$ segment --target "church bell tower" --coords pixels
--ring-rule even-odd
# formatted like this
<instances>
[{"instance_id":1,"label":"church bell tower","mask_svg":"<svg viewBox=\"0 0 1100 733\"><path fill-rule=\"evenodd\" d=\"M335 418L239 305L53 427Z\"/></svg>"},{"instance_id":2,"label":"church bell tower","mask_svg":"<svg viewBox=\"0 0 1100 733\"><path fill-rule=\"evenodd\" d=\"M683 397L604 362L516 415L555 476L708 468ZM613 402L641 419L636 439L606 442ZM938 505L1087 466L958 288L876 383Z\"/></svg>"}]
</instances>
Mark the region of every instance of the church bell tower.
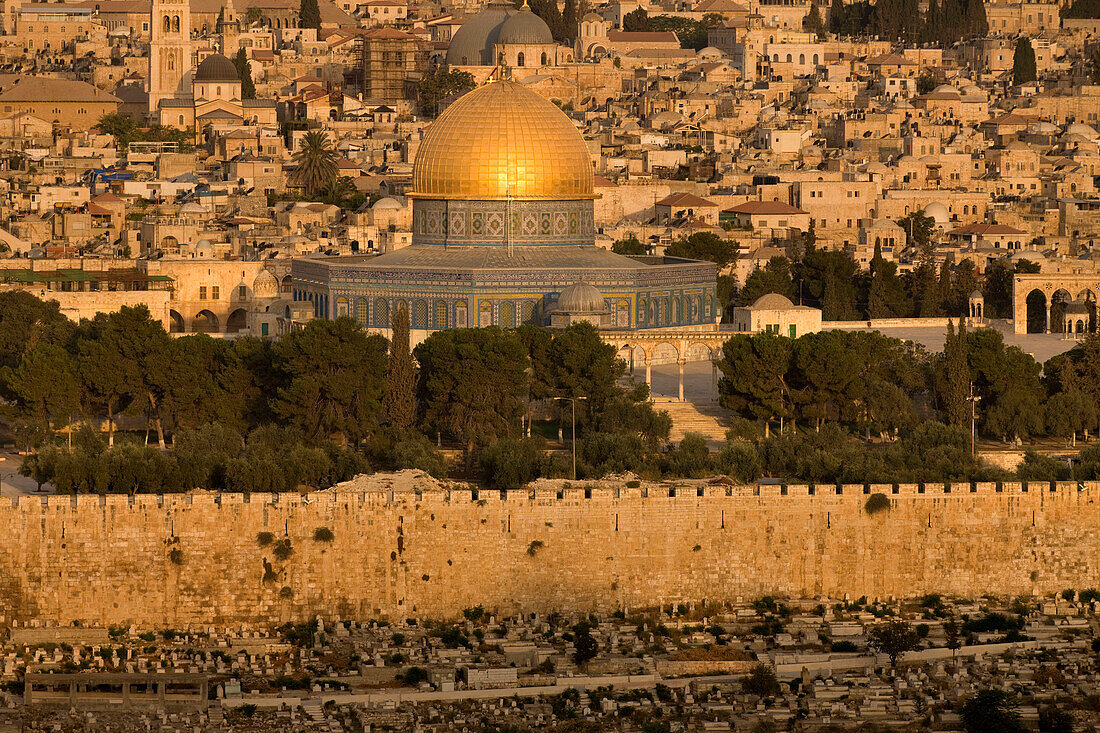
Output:
<instances>
[{"instance_id":1,"label":"church bell tower","mask_svg":"<svg viewBox=\"0 0 1100 733\"><path fill-rule=\"evenodd\" d=\"M153 114L158 110L161 100L190 97L189 76L192 66L190 0L151 0L151 10L149 68L148 80L149 88L149 109Z\"/></svg>"}]
</instances>

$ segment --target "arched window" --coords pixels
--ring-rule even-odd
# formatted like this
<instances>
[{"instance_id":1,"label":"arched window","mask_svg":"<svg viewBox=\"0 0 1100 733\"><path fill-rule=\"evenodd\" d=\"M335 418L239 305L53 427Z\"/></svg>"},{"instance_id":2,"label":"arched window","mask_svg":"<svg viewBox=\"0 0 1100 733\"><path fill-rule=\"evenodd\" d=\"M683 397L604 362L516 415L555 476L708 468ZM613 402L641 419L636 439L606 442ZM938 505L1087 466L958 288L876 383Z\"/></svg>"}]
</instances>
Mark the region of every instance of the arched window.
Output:
<instances>
[{"instance_id":1,"label":"arched window","mask_svg":"<svg viewBox=\"0 0 1100 733\"><path fill-rule=\"evenodd\" d=\"M805 54L800 54L799 57L799 64L805 64Z\"/></svg>"},{"instance_id":2,"label":"arched window","mask_svg":"<svg viewBox=\"0 0 1100 733\"><path fill-rule=\"evenodd\" d=\"M546 66L548 63L548 57L547 55L544 51L541 56L541 65Z\"/></svg>"},{"instance_id":3,"label":"arched window","mask_svg":"<svg viewBox=\"0 0 1100 733\"><path fill-rule=\"evenodd\" d=\"M169 16L165 15L163 20L164 20L163 24L165 33L171 31L171 20Z\"/></svg>"},{"instance_id":4,"label":"arched window","mask_svg":"<svg viewBox=\"0 0 1100 733\"><path fill-rule=\"evenodd\" d=\"M793 60L792 55L793 54L787 54L786 57L786 62L788 63L792 63Z\"/></svg>"},{"instance_id":5,"label":"arched window","mask_svg":"<svg viewBox=\"0 0 1100 733\"><path fill-rule=\"evenodd\" d=\"M418 300L414 302L412 316L412 327L419 329L426 329L428 326L428 312L427 303L423 300Z\"/></svg>"},{"instance_id":6,"label":"arched window","mask_svg":"<svg viewBox=\"0 0 1100 733\"><path fill-rule=\"evenodd\" d=\"M515 307L513 303L509 302L505 302L500 304L500 314L499 318L501 327L506 328L512 328L516 326L515 317Z\"/></svg>"},{"instance_id":7,"label":"arched window","mask_svg":"<svg viewBox=\"0 0 1100 733\"><path fill-rule=\"evenodd\" d=\"M517 56L517 67L521 67L525 66L525 58L524 53L520 52Z\"/></svg>"},{"instance_id":8,"label":"arched window","mask_svg":"<svg viewBox=\"0 0 1100 733\"><path fill-rule=\"evenodd\" d=\"M172 27L173 32L180 32L180 20L179 16L173 16Z\"/></svg>"},{"instance_id":9,"label":"arched window","mask_svg":"<svg viewBox=\"0 0 1100 733\"><path fill-rule=\"evenodd\" d=\"M364 298L360 298L356 300L355 313L356 320L362 325L368 325L369 317L369 308L368 301Z\"/></svg>"},{"instance_id":10,"label":"arched window","mask_svg":"<svg viewBox=\"0 0 1100 733\"><path fill-rule=\"evenodd\" d=\"M812 63L816 66L819 62L819 58L818 54L813 54L812 59Z\"/></svg>"},{"instance_id":11,"label":"arched window","mask_svg":"<svg viewBox=\"0 0 1100 733\"><path fill-rule=\"evenodd\" d=\"M173 53L169 52L166 57L166 64L167 70L172 71L175 69L175 59Z\"/></svg>"},{"instance_id":12,"label":"arched window","mask_svg":"<svg viewBox=\"0 0 1100 733\"><path fill-rule=\"evenodd\" d=\"M376 298L374 302L374 307L373 322L375 327L384 328L389 327L390 323L388 303L384 298Z\"/></svg>"},{"instance_id":13,"label":"arched window","mask_svg":"<svg viewBox=\"0 0 1100 733\"><path fill-rule=\"evenodd\" d=\"M447 303L442 300L437 300L435 303L435 321L434 325L436 329L443 329L448 327L448 310Z\"/></svg>"},{"instance_id":14,"label":"arched window","mask_svg":"<svg viewBox=\"0 0 1100 733\"><path fill-rule=\"evenodd\" d=\"M455 326L459 328L464 328L468 326L467 309L467 304L464 302L460 302L455 305Z\"/></svg>"}]
</instances>

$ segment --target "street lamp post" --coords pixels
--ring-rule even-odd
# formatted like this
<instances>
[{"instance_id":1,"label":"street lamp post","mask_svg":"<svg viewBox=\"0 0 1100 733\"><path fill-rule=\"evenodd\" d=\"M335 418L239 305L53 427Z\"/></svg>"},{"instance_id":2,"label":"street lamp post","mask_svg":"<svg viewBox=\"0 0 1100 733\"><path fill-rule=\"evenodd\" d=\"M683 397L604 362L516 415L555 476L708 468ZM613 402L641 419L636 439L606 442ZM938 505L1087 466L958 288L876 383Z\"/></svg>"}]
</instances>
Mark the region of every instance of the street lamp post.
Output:
<instances>
[{"instance_id":1,"label":"street lamp post","mask_svg":"<svg viewBox=\"0 0 1100 733\"><path fill-rule=\"evenodd\" d=\"M976 456L976 405L980 399L980 397L974 394L973 383L972 381L970 384L970 393L967 399L971 406L971 442L972 456Z\"/></svg>"},{"instance_id":2,"label":"street lamp post","mask_svg":"<svg viewBox=\"0 0 1100 733\"><path fill-rule=\"evenodd\" d=\"M577 453L576 442L575 408L577 400L586 400L586 397L582 396L580 397L554 397L555 400L570 400L572 409L572 428L571 432L572 454L572 460L573 464L572 471L572 477L574 481L577 479L576 464Z\"/></svg>"}]
</instances>

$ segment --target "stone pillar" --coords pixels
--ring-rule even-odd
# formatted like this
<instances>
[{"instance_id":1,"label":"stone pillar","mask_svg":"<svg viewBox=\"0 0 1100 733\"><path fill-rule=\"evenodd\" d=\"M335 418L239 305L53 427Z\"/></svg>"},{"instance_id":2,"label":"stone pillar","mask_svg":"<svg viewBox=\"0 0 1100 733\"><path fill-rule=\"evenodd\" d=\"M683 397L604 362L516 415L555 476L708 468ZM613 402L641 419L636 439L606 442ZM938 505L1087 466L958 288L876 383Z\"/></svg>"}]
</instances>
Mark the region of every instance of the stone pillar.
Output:
<instances>
[{"instance_id":1,"label":"stone pillar","mask_svg":"<svg viewBox=\"0 0 1100 733\"><path fill-rule=\"evenodd\" d=\"M78 682L74 681L70 683L69 690L70 708L76 708L77 694L77 683Z\"/></svg>"},{"instance_id":2,"label":"stone pillar","mask_svg":"<svg viewBox=\"0 0 1100 733\"><path fill-rule=\"evenodd\" d=\"M635 372L635 362L634 347L632 346L630 347L629 370L629 374L633 375Z\"/></svg>"},{"instance_id":3,"label":"stone pillar","mask_svg":"<svg viewBox=\"0 0 1100 733\"><path fill-rule=\"evenodd\" d=\"M719 397L718 384L718 369L717 364L712 361L712 398L717 401Z\"/></svg>"},{"instance_id":4,"label":"stone pillar","mask_svg":"<svg viewBox=\"0 0 1100 733\"><path fill-rule=\"evenodd\" d=\"M1048 299L1045 312L1046 316L1045 323L1045 333L1051 333L1051 305Z\"/></svg>"},{"instance_id":5,"label":"stone pillar","mask_svg":"<svg viewBox=\"0 0 1100 733\"><path fill-rule=\"evenodd\" d=\"M651 360L647 354L646 361L646 367L645 378L646 384L652 388L651 367Z\"/></svg>"},{"instance_id":6,"label":"stone pillar","mask_svg":"<svg viewBox=\"0 0 1100 733\"><path fill-rule=\"evenodd\" d=\"M122 688L123 708L128 710L131 706L130 691L130 683L127 681L123 683Z\"/></svg>"},{"instance_id":7,"label":"stone pillar","mask_svg":"<svg viewBox=\"0 0 1100 733\"><path fill-rule=\"evenodd\" d=\"M681 359L678 359L679 384L678 385L678 398L680 402L684 402L684 374L685 360Z\"/></svg>"}]
</instances>

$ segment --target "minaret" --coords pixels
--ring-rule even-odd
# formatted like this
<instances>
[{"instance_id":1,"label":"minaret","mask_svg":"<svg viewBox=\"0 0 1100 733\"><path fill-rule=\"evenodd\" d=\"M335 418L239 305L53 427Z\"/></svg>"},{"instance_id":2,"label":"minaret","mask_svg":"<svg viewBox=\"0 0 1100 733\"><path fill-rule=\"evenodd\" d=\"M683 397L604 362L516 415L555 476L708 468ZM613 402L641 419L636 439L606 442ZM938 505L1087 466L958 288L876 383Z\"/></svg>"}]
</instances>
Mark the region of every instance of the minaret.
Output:
<instances>
[{"instance_id":1,"label":"minaret","mask_svg":"<svg viewBox=\"0 0 1100 733\"><path fill-rule=\"evenodd\" d=\"M187 81L192 68L190 0L151 0L151 32L148 81L149 87L149 109L153 114L157 111L161 100L189 96L190 92Z\"/></svg>"}]
</instances>

